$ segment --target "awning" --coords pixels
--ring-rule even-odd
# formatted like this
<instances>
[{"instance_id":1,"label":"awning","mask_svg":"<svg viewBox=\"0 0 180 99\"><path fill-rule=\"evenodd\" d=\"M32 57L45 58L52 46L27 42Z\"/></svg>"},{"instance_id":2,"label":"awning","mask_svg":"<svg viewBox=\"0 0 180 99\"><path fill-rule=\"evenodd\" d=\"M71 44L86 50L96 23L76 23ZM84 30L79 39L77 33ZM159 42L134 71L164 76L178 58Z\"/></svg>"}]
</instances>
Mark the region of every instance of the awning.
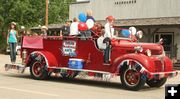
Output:
<instances>
[{"instance_id":1,"label":"awning","mask_svg":"<svg viewBox=\"0 0 180 99\"><path fill-rule=\"evenodd\" d=\"M137 26L143 27L152 26L159 26L163 27L170 26L170 27L175 26L177 27L178 25L180 28L180 17L164 17L160 18L150 18L134 19L121 19L115 20L115 25L118 26L122 27ZM103 20L98 21L103 24L105 24L105 22L107 21Z\"/></svg>"},{"instance_id":2,"label":"awning","mask_svg":"<svg viewBox=\"0 0 180 99\"><path fill-rule=\"evenodd\" d=\"M62 24L49 24L48 26L48 30L54 29L52 30L59 29L57 30L62 29L60 28L64 25ZM41 27L32 27L31 30L41 30Z\"/></svg>"}]
</instances>

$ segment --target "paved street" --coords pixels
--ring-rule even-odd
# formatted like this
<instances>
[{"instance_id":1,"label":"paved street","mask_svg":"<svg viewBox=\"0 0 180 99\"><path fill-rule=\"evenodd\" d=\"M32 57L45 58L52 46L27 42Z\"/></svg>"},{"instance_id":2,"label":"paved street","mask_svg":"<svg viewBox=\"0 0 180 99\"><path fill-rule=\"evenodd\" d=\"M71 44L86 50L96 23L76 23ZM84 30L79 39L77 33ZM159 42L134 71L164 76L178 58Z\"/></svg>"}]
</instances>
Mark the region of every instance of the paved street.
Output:
<instances>
[{"instance_id":1,"label":"paved street","mask_svg":"<svg viewBox=\"0 0 180 99\"><path fill-rule=\"evenodd\" d=\"M24 74L19 74L15 71L11 71L5 72L4 69L4 65L5 63L9 63L9 56L5 55L0 55L0 99L164 99L164 86L161 88L150 88L146 86L140 91L136 92L123 89L123 88L119 82L119 77L114 79L113 78L113 83L109 83L85 80L77 80L79 79L73 80L64 80L57 78L50 78L52 79L46 81L42 81L34 80L30 78L29 70L27 69ZM176 84L180 83L180 76L168 80L167 84ZM20 62L20 59L18 59L18 62Z\"/></svg>"}]
</instances>

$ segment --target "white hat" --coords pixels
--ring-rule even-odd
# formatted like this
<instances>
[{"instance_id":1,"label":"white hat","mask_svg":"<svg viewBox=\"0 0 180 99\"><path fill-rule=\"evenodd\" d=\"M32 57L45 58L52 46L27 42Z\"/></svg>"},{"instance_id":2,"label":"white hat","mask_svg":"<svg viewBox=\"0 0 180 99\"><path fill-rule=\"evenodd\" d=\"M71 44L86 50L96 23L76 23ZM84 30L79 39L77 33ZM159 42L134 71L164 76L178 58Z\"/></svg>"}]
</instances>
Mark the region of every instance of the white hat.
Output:
<instances>
[{"instance_id":1,"label":"white hat","mask_svg":"<svg viewBox=\"0 0 180 99\"><path fill-rule=\"evenodd\" d=\"M16 23L15 22L11 22L11 24L16 25Z\"/></svg>"},{"instance_id":2,"label":"white hat","mask_svg":"<svg viewBox=\"0 0 180 99\"><path fill-rule=\"evenodd\" d=\"M47 30L49 29L45 26L41 26L41 29L45 29Z\"/></svg>"},{"instance_id":3,"label":"white hat","mask_svg":"<svg viewBox=\"0 0 180 99\"><path fill-rule=\"evenodd\" d=\"M21 26L22 31L24 29L26 28L23 26Z\"/></svg>"}]
</instances>

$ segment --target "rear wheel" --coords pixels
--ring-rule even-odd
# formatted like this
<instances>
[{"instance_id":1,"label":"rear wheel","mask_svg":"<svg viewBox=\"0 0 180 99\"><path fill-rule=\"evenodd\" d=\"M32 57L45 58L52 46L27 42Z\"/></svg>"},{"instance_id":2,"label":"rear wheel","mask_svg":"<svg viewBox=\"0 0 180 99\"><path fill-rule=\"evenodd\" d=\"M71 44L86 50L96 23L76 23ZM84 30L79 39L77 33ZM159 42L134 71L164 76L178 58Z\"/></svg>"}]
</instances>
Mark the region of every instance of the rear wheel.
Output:
<instances>
[{"instance_id":1,"label":"rear wheel","mask_svg":"<svg viewBox=\"0 0 180 99\"><path fill-rule=\"evenodd\" d=\"M166 83L167 79L168 78L163 78L161 79L154 79L148 80L146 81L147 85L149 85L151 87L157 87L157 88L162 86Z\"/></svg>"},{"instance_id":2,"label":"rear wheel","mask_svg":"<svg viewBox=\"0 0 180 99\"><path fill-rule=\"evenodd\" d=\"M32 61L30 67L30 73L32 78L38 80L43 80L48 78L49 76L48 75L48 71L46 69L46 64L45 60L42 56L38 56L41 58L37 58L37 57L33 60Z\"/></svg>"},{"instance_id":3,"label":"rear wheel","mask_svg":"<svg viewBox=\"0 0 180 99\"><path fill-rule=\"evenodd\" d=\"M126 89L127 87L127 89L136 91L139 90L145 85L146 79L138 70L131 68L130 69L128 65L125 65L121 67L120 76L121 81L123 86L125 86Z\"/></svg>"}]
</instances>

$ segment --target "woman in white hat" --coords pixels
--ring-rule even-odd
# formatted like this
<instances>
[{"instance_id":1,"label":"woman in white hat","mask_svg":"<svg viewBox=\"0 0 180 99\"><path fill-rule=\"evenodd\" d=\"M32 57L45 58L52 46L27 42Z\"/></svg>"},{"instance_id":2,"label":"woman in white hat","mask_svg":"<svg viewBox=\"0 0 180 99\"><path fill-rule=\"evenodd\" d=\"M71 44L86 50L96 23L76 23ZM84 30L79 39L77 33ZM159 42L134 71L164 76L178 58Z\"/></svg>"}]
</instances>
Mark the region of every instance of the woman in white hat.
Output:
<instances>
[{"instance_id":1,"label":"woman in white hat","mask_svg":"<svg viewBox=\"0 0 180 99\"><path fill-rule=\"evenodd\" d=\"M10 47L10 54L11 62L13 65L16 61L16 46L18 39L17 41L18 33L16 29L16 23L15 22L11 22L10 27L8 31L7 39L7 43Z\"/></svg>"}]
</instances>

